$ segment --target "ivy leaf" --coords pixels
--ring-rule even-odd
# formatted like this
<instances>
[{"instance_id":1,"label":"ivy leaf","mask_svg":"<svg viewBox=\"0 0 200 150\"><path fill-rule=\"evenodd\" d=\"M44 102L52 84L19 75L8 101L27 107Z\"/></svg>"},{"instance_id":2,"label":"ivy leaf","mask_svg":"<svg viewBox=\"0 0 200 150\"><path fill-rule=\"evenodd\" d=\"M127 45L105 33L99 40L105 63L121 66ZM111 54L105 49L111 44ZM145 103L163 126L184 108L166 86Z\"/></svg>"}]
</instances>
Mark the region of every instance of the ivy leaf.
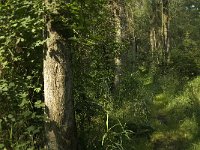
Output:
<instances>
[{"instance_id":1,"label":"ivy leaf","mask_svg":"<svg viewBox=\"0 0 200 150\"><path fill-rule=\"evenodd\" d=\"M34 105L36 108L42 108L46 105L40 100L39 100L35 102Z\"/></svg>"},{"instance_id":2,"label":"ivy leaf","mask_svg":"<svg viewBox=\"0 0 200 150\"><path fill-rule=\"evenodd\" d=\"M13 118L13 116L14 115L10 114L8 116L9 119Z\"/></svg>"},{"instance_id":3,"label":"ivy leaf","mask_svg":"<svg viewBox=\"0 0 200 150\"><path fill-rule=\"evenodd\" d=\"M10 83L9 84L9 88L14 87L16 85L12 82Z\"/></svg>"},{"instance_id":4,"label":"ivy leaf","mask_svg":"<svg viewBox=\"0 0 200 150\"><path fill-rule=\"evenodd\" d=\"M8 91L8 87L3 87L2 90L3 92L7 92Z\"/></svg>"},{"instance_id":5,"label":"ivy leaf","mask_svg":"<svg viewBox=\"0 0 200 150\"><path fill-rule=\"evenodd\" d=\"M38 93L41 91L41 88L34 88L34 90L37 94Z\"/></svg>"}]
</instances>

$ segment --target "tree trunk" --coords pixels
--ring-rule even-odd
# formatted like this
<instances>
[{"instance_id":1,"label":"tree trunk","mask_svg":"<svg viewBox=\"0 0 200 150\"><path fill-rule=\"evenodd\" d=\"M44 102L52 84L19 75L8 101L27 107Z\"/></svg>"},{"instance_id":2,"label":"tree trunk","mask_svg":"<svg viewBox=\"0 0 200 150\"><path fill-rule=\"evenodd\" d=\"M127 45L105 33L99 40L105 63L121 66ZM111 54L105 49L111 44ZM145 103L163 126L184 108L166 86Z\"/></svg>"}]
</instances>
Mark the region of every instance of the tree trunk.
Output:
<instances>
[{"instance_id":1,"label":"tree trunk","mask_svg":"<svg viewBox=\"0 0 200 150\"><path fill-rule=\"evenodd\" d=\"M170 47L169 40L169 1L167 0L153 0L151 5L152 10L151 14L151 18L150 37L150 42L151 46L152 56L153 63L157 64L161 64L161 63L165 65L168 63L169 59L169 45Z\"/></svg>"},{"instance_id":2,"label":"tree trunk","mask_svg":"<svg viewBox=\"0 0 200 150\"><path fill-rule=\"evenodd\" d=\"M121 26L120 11L121 11L120 8L118 0L113 0L111 6L111 11L113 14L114 19L115 35L115 42L119 44L120 46L121 42L121 39L122 35L121 30ZM116 90L119 84L120 80L119 77L120 79L121 69L121 59L119 51L120 51L120 47L118 47L118 50L116 55L114 59L115 65L115 72L114 85L114 89Z\"/></svg>"},{"instance_id":3,"label":"tree trunk","mask_svg":"<svg viewBox=\"0 0 200 150\"><path fill-rule=\"evenodd\" d=\"M115 36L115 42L120 45L119 46L114 60L115 64L115 71L114 88L116 89L118 88L120 81L120 77L122 73L122 63L121 46L122 46L125 39L127 35L126 30L127 32L127 20L126 16L125 1L123 0L111 0L111 11L113 15L114 20Z\"/></svg>"},{"instance_id":4,"label":"tree trunk","mask_svg":"<svg viewBox=\"0 0 200 150\"><path fill-rule=\"evenodd\" d=\"M163 55L164 59L163 57L165 63L168 63L169 61L169 50L170 46L169 39L169 0L162 0L162 26L163 34L162 32L163 38L163 52L164 50L163 54L164 56Z\"/></svg>"},{"instance_id":5,"label":"tree trunk","mask_svg":"<svg viewBox=\"0 0 200 150\"><path fill-rule=\"evenodd\" d=\"M151 7L151 17L150 34L150 39L151 49L152 57L153 67L156 64L160 64L162 61L162 30L162 15L160 9L160 4L159 0L152 0Z\"/></svg>"},{"instance_id":6,"label":"tree trunk","mask_svg":"<svg viewBox=\"0 0 200 150\"><path fill-rule=\"evenodd\" d=\"M45 112L48 118L45 125L46 129L47 145L47 149L52 150L77 150L76 133L75 116L74 112L72 94L72 76L70 51L69 46L69 42L59 34L58 29L54 21L55 18L47 14L46 28L47 26L47 48L44 52L44 86L45 108ZM52 0L51 3L47 0L45 0L45 6L49 9L50 13L57 13L54 7L56 3L55 0Z\"/></svg>"}]
</instances>

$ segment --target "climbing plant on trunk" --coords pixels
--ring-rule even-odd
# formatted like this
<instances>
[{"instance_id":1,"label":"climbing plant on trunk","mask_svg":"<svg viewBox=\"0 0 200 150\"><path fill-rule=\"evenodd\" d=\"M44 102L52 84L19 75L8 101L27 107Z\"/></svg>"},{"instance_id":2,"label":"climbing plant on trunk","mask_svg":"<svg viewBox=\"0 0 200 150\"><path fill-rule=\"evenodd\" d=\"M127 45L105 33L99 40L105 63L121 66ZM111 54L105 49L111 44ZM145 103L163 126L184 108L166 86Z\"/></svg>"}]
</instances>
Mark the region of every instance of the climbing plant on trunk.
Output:
<instances>
[{"instance_id":1,"label":"climbing plant on trunk","mask_svg":"<svg viewBox=\"0 0 200 150\"><path fill-rule=\"evenodd\" d=\"M59 13L61 9L61 5L62 1L57 1L55 0L51 1L45 0L45 5L47 9L46 23L47 33L47 42L46 47L47 47L44 51L44 84L45 106L45 112L47 116L46 129L47 145L47 149L56 150L76 150L76 131L74 111L73 107L72 90L72 74L71 61L69 41L68 41L67 37L63 36L60 31L65 31L64 27L61 27L62 21L59 17L61 14Z\"/></svg>"}]
</instances>

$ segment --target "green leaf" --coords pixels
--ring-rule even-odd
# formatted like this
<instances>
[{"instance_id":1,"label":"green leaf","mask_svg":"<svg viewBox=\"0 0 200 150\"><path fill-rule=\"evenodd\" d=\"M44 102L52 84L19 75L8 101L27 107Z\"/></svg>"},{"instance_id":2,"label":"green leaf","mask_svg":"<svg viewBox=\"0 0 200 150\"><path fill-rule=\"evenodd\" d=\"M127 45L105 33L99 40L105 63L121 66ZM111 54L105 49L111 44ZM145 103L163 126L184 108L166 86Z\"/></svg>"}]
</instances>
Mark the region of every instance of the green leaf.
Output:
<instances>
[{"instance_id":1,"label":"green leaf","mask_svg":"<svg viewBox=\"0 0 200 150\"><path fill-rule=\"evenodd\" d=\"M34 132L32 131L36 130L35 126L29 126L27 129L28 132Z\"/></svg>"},{"instance_id":2,"label":"green leaf","mask_svg":"<svg viewBox=\"0 0 200 150\"><path fill-rule=\"evenodd\" d=\"M4 148L4 144L0 144L0 149L3 149Z\"/></svg>"},{"instance_id":3,"label":"green leaf","mask_svg":"<svg viewBox=\"0 0 200 150\"><path fill-rule=\"evenodd\" d=\"M11 26L14 27L15 27L19 24L16 23Z\"/></svg>"},{"instance_id":4,"label":"green leaf","mask_svg":"<svg viewBox=\"0 0 200 150\"><path fill-rule=\"evenodd\" d=\"M10 118L13 118L13 116L14 115L10 114L9 113L8 118L12 119Z\"/></svg>"},{"instance_id":5,"label":"green leaf","mask_svg":"<svg viewBox=\"0 0 200 150\"><path fill-rule=\"evenodd\" d=\"M11 82L10 84L9 82L9 87L14 87L15 85L15 83Z\"/></svg>"},{"instance_id":6,"label":"green leaf","mask_svg":"<svg viewBox=\"0 0 200 150\"><path fill-rule=\"evenodd\" d=\"M15 122L16 121L15 118L12 118L11 121Z\"/></svg>"},{"instance_id":7,"label":"green leaf","mask_svg":"<svg viewBox=\"0 0 200 150\"><path fill-rule=\"evenodd\" d=\"M25 117L23 118L29 117L32 113L32 112L28 110L28 111L23 112L22 115Z\"/></svg>"},{"instance_id":8,"label":"green leaf","mask_svg":"<svg viewBox=\"0 0 200 150\"><path fill-rule=\"evenodd\" d=\"M32 76L27 76L27 79L30 79L28 80L32 79Z\"/></svg>"},{"instance_id":9,"label":"green leaf","mask_svg":"<svg viewBox=\"0 0 200 150\"><path fill-rule=\"evenodd\" d=\"M34 46L37 47L42 45L47 41L45 40L41 40L43 41L38 40L35 44Z\"/></svg>"},{"instance_id":10,"label":"green leaf","mask_svg":"<svg viewBox=\"0 0 200 150\"><path fill-rule=\"evenodd\" d=\"M14 122L15 120L14 116L11 114L9 114L8 117L10 120Z\"/></svg>"},{"instance_id":11,"label":"green leaf","mask_svg":"<svg viewBox=\"0 0 200 150\"><path fill-rule=\"evenodd\" d=\"M35 88L34 91L38 93L41 91L41 88Z\"/></svg>"},{"instance_id":12,"label":"green leaf","mask_svg":"<svg viewBox=\"0 0 200 150\"><path fill-rule=\"evenodd\" d=\"M3 92L7 92L8 91L8 87L3 87L2 90Z\"/></svg>"},{"instance_id":13,"label":"green leaf","mask_svg":"<svg viewBox=\"0 0 200 150\"><path fill-rule=\"evenodd\" d=\"M5 39L5 36L0 36L0 39Z\"/></svg>"},{"instance_id":14,"label":"green leaf","mask_svg":"<svg viewBox=\"0 0 200 150\"><path fill-rule=\"evenodd\" d=\"M33 28L31 31L33 33L35 33L36 29Z\"/></svg>"},{"instance_id":15,"label":"green leaf","mask_svg":"<svg viewBox=\"0 0 200 150\"><path fill-rule=\"evenodd\" d=\"M23 98L22 102L17 106L22 107L29 103L26 98L25 100L25 98L26 97L21 97Z\"/></svg>"},{"instance_id":16,"label":"green leaf","mask_svg":"<svg viewBox=\"0 0 200 150\"><path fill-rule=\"evenodd\" d=\"M45 106L45 104L40 100L39 100L35 102L34 105L36 108L41 108Z\"/></svg>"}]
</instances>

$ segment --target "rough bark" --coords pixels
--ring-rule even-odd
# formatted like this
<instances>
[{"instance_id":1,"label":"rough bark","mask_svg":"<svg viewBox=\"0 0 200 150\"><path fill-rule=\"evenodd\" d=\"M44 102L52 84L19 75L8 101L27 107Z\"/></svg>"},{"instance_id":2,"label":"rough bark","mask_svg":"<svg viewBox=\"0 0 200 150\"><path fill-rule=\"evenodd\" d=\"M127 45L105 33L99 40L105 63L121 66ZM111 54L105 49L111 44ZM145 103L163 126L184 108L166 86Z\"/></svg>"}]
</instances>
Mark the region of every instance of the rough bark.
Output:
<instances>
[{"instance_id":1,"label":"rough bark","mask_svg":"<svg viewBox=\"0 0 200 150\"><path fill-rule=\"evenodd\" d=\"M44 52L44 86L45 108L45 112L47 116L46 126L45 124L46 130L47 144L46 148L50 150L77 150L76 133L75 116L73 107L72 90L72 73L70 52L69 45L68 41L60 35L56 26L53 22L54 22L54 18L47 14L46 28L47 26L47 47ZM51 3L47 0L45 0L45 4L51 13L57 13L55 9L57 7L52 7L56 1L52 0Z\"/></svg>"}]
</instances>

